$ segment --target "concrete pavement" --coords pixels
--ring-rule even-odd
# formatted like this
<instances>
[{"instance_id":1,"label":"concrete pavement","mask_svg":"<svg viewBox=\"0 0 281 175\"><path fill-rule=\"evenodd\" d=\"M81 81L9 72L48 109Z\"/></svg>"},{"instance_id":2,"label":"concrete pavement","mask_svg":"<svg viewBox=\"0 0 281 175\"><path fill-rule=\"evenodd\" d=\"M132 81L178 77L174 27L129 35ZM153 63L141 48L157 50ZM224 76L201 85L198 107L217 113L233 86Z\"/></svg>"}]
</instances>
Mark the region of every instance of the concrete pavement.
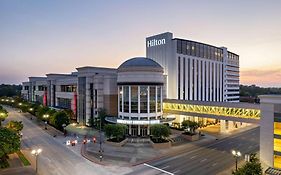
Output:
<instances>
[{"instance_id":1,"label":"concrete pavement","mask_svg":"<svg viewBox=\"0 0 281 175\"><path fill-rule=\"evenodd\" d=\"M7 123L10 120L18 120L22 121L24 125L22 143L22 147L25 151L26 156L31 162L34 168L35 162L35 158L28 153L33 149L40 148L44 151L38 156L38 171L40 175L80 175L78 174L85 175L100 174L104 175L111 174L122 174L130 172L131 170L130 168L111 166L103 167L105 166L98 165L91 162L81 156L80 151L79 153L65 145L63 142L64 137L62 138L59 136L54 138L48 134L29 119L25 117L20 113L16 112L13 108L7 107L7 109L9 112L9 116L6 120Z\"/></svg>"},{"instance_id":2,"label":"concrete pavement","mask_svg":"<svg viewBox=\"0 0 281 175\"><path fill-rule=\"evenodd\" d=\"M170 157L166 157L155 161L148 162L148 164L157 168L162 169L172 174L205 175L214 175L219 173L225 170L225 169L229 169L229 174L231 174L231 169L235 163L235 160L231 154L231 150L235 149L240 151L243 156L247 153L251 153L259 151L259 127L247 131L243 132L225 139L219 140L215 143L208 145L204 146L200 146L191 150L187 150L186 153L181 154ZM128 174L134 175L149 174L151 173L162 174L163 172L158 171L149 167L141 165L133 172ZM243 160L244 156L239 159Z\"/></svg>"}]
</instances>

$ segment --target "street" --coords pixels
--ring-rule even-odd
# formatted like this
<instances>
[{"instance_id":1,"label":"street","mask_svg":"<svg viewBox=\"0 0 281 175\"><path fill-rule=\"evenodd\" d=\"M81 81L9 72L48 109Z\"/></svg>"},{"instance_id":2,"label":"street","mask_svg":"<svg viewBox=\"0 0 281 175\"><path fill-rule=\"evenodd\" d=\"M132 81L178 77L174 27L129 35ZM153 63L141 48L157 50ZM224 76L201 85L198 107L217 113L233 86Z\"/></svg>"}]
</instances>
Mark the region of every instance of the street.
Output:
<instances>
[{"instance_id":1,"label":"street","mask_svg":"<svg viewBox=\"0 0 281 175\"><path fill-rule=\"evenodd\" d=\"M5 123L11 120L18 120L23 122L24 126L22 133L23 133L22 144L22 149L27 149L31 151L33 149L40 148L44 151L38 156L38 174L43 175L88 175L99 174L103 175L110 174L123 174L130 171L130 168L123 167L109 166L105 167L94 163L87 160L80 155L80 153L76 152L64 145L62 140L53 137L48 134L43 130L33 123L29 119L25 117L20 113L11 108L7 107L9 113L9 117L5 121ZM34 166L35 160L33 156L31 161ZM31 153L30 156L26 156L29 158L31 157Z\"/></svg>"},{"instance_id":2,"label":"street","mask_svg":"<svg viewBox=\"0 0 281 175\"><path fill-rule=\"evenodd\" d=\"M240 160L244 159L244 155L247 154L257 152L259 149L259 127L243 132L239 134L231 136L227 138L220 140L213 144L207 145L204 147L198 147L192 150L187 150L187 152L178 155L149 162L145 165L141 165L135 169L134 173L130 173L130 175L155 174L171 174L206 175L213 175L217 174L226 169L232 168L235 164L235 160L231 153L231 150L239 150L242 154ZM229 174L231 173L229 170Z\"/></svg>"}]
</instances>

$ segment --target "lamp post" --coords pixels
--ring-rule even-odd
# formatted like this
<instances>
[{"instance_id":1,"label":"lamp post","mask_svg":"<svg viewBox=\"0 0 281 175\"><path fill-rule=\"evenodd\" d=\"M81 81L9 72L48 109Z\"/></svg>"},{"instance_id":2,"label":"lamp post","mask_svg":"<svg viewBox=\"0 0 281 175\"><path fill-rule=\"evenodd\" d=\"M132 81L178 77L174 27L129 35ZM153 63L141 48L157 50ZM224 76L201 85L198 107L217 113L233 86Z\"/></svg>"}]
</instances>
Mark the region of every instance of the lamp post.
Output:
<instances>
[{"instance_id":1,"label":"lamp post","mask_svg":"<svg viewBox=\"0 0 281 175\"><path fill-rule=\"evenodd\" d=\"M63 124L62 125L64 133L65 138L66 136L66 129L65 131L66 124L65 123Z\"/></svg>"},{"instance_id":2,"label":"lamp post","mask_svg":"<svg viewBox=\"0 0 281 175\"><path fill-rule=\"evenodd\" d=\"M236 172L238 168L237 167L238 162L238 158L241 157L241 152L240 151L232 150L232 153L235 158L236 168Z\"/></svg>"},{"instance_id":3,"label":"lamp post","mask_svg":"<svg viewBox=\"0 0 281 175\"><path fill-rule=\"evenodd\" d=\"M48 114L44 114L43 117L45 120L44 124L45 122L45 130L47 130L47 120L49 117L49 115Z\"/></svg>"},{"instance_id":4,"label":"lamp post","mask_svg":"<svg viewBox=\"0 0 281 175\"><path fill-rule=\"evenodd\" d=\"M38 156L42 151L42 149L38 148L40 149L36 149L32 150L31 154L35 156L36 162L36 166L35 164L36 168L36 174L38 174Z\"/></svg>"},{"instance_id":5,"label":"lamp post","mask_svg":"<svg viewBox=\"0 0 281 175\"><path fill-rule=\"evenodd\" d=\"M102 161L102 156L103 158L102 153L102 142L101 129L101 115L100 118L100 123L98 124L100 124L99 128L100 142L100 150L99 148L100 156L100 161Z\"/></svg>"}]
</instances>

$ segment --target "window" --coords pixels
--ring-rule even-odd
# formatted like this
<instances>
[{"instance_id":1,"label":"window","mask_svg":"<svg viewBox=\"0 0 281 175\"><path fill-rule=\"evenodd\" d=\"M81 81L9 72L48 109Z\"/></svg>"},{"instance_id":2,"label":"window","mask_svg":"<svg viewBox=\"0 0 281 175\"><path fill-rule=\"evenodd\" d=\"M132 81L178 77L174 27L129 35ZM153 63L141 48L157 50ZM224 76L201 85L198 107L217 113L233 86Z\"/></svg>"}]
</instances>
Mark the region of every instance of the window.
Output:
<instances>
[{"instance_id":1,"label":"window","mask_svg":"<svg viewBox=\"0 0 281 175\"><path fill-rule=\"evenodd\" d=\"M138 113L138 86L131 86L131 113Z\"/></svg>"},{"instance_id":2,"label":"window","mask_svg":"<svg viewBox=\"0 0 281 175\"><path fill-rule=\"evenodd\" d=\"M149 112L147 110L147 104L148 106L147 101L147 97L148 87L146 86L140 86L140 113L145 113Z\"/></svg>"},{"instance_id":3,"label":"window","mask_svg":"<svg viewBox=\"0 0 281 175\"><path fill-rule=\"evenodd\" d=\"M129 113L129 88L131 87L127 86L123 86L124 91L123 91L124 105L124 112Z\"/></svg>"},{"instance_id":4,"label":"window","mask_svg":"<svg viewBox=\"0 0 281 175\"><path fill-rule=\"evenodd\" d=\"M123 106L122 102L122 98L123 94L122 87L117 88L119 89L119 111L122 112L123 112L122 109L122 104Z\"/></svg>"},{"instance_id":5,"label":"window","mask_svg":"<svg viewBox=\"0 0 281 175\"><path fill-rule=\"evenodd\" d=\"M186 41L182 41L182 54L186 55L187 53L187 42Z\"/></svg>"},{"instance_id":6,"label":"window","mask_svg":"<svg viewBox=\"0 0 281 175\"><path fill-rule=\"evenodd\" d=\"M155 113L156 111L156 87L154 86L150 86L149 88L149 92L150 98L149 96L150 100L150 113Z\"/></svg>"},{"instance_id":7,"label":"window","mask_svg":"<svg viewBox=\"0 0 281 175\"><path fill-rule=\"evenodd\" d=\"M180 65L181 67L180 62L180 57L178 57L178 99L180 99L180 89L181 83L180 82L181 78L181 74L179 73L181 72Z\"/></svg>"},{"instance_id":8,"label":"window","mask_svg":"<svg viewBox=\"0 0 281 175\"><path fill-rule=\"evenodd\" d=\"M180 54L182 53L182 47L181 44L182 46L182 41L181 40L177 40L177 53Z\"/></svg>"},{"instance_id":9,"label":"window","mask_svg":"<svg viewBox=\"0 0 281 175\"><path fill-rule=\"evenodd\" d=\"M157 89L157 112L162 112L161 109L161 98L162 90L160 86L158 86Z\"/></svg>"}]
</instances>

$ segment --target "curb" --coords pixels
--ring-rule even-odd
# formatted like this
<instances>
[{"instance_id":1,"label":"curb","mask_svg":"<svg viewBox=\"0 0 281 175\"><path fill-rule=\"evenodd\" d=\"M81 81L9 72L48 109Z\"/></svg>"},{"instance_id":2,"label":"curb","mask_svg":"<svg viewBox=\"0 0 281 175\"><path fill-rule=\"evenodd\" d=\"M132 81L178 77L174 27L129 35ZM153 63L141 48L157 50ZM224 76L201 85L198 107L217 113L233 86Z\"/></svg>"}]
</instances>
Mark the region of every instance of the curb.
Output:
<instances>
[{"instance_id":1,"label":"curb","mask_svg":"<svg viewBox=\"0 0 281 175\"><path fill-rule=\"evenodd\" d=\"M109 164L99 161L95 158L94 159L89 157L85 152L86 148L86 144L82 144L81 149L81 153L82 157L83 157L88 160L96 164L98 164L104 166L109 166Z\"/></svg>"}]
</instances>

